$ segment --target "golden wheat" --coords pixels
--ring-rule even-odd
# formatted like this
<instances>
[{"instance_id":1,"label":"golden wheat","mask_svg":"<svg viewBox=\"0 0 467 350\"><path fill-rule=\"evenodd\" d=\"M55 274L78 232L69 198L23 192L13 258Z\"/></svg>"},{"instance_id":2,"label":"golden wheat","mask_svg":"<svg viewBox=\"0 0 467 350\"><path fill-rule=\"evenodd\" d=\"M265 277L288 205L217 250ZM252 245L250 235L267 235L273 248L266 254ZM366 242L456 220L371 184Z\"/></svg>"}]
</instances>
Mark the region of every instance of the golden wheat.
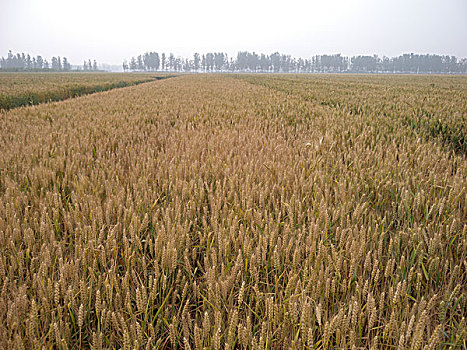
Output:
<instances>
[{"instance_id":1,"label":"golden wheat","mask_svg":"<svg viewBox=\"0 0 467 350\"><path fill-rule=\"evenodd\" d=\"M462 152L452 152L445 140L416 131L398 114L385 113L392 105L378 106L379 101L389 99L399 106L410 100L418 104L421 92L445 103L429 105L435 114L455 119L465 115L466 78L429 78L435 86L406 77L377 77L189 75L49 104L11 110L0 114L0 348L175 348L314 349L337 348L461 348L466 346L467 162ZM353 112L348 106L359 101L367 109ZM336 100L334 105L321 103L324 98ZM454 85L448 94L444 89L445 83ZM400 107L403 114L412 110ZM382 96L375 96L375 86Z\"/></svg>"}]
</instances>

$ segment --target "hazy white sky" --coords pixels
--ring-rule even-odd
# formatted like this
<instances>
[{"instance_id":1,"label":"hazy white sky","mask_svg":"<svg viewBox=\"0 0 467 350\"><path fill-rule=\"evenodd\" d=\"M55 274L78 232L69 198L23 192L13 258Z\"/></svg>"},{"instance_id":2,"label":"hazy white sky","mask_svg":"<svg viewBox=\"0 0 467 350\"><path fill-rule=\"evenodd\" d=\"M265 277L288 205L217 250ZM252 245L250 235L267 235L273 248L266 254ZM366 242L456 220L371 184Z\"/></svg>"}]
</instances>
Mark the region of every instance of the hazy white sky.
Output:
<instances>
[{"instance_id":1,"label":"hazy white sky","mask_svg":"<svg viewBox=\"0 0 467 350\"><path fill-rule=\"evenodd\" d=\"M81 64L84 59L95 58L102 63L120 64L123 60L147 51L171 52L177 55L190 56L195 52L225 52L232 55L241 50L269 53L277 51L299 57L309 57L316 54L342 53L343 55L374 54L393 56L405 53L436 53L467 57L467 0L285 0L280 1L272 0L199 0L155 1L143 0L0 0L0 56L5 56L10 48L15 52L27 52L33 55L40 54L48 58L55 55L66 56L73 64Z\"/></svg>"}]
</instances>

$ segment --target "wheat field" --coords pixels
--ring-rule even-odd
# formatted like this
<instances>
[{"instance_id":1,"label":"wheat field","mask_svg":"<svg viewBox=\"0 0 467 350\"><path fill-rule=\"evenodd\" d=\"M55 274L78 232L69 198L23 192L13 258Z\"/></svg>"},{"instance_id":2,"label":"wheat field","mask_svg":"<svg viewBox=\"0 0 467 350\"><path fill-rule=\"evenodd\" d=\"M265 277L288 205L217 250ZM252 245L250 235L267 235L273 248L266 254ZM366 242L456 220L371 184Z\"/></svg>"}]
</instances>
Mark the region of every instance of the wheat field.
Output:
<instances>
[{"instance_id":1,"label":"wheat field","mask_svg":"<svg viewBox=\"0 0 467 350\"><path fill-rule=\"evenodd\" d=\"M466 349L467 332L467 162L466 158L467 78L426 76L262 75L187 75L46 104L18 108L0 113L0 349Z\"/></svg>"},{"instance_id":2,"label":"wheat field","mask_svg":"<svg viewBox=\"0 0 467 350\"><path fill-rule=\"evenodd\" d=\"M155 74L141 73L136 74L126 73L72 73L16 73L0 72L0 109L6 110L22 106L39 104L44 102L57 101L92 93L139 84L151 81L169 75L164 73Z\"/></svg>"}]
</instances>

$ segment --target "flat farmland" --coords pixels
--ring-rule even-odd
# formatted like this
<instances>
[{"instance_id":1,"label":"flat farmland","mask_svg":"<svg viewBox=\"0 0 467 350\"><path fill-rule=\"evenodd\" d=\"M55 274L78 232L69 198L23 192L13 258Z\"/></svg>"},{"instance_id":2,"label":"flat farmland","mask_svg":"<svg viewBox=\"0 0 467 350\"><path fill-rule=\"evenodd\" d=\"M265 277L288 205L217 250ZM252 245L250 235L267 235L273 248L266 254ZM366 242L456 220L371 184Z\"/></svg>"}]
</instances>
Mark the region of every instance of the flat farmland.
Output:
<instances>
[{"instance_id":1,"label":"flat farmland","mask_svg":"<svg viewBox=\"0 0 467 350\"><path fill-rule=\"evenodd\" d=\"M248 75L191 74L61 101L2 111L0 124L0 348L187 349L466 349L467 327L467 161L466 156L467 78L434 76L330 75Z\"/></svg>"},{"instance_id":2,"label":"flat farmland","mask_svg":"<svg viewBox=\"0 0 467 350\"><path fill-rule=\"evenodd\" d=\"M2 72L0 75L0 109L6 110L17 107L28 105L33 105L45 102L62 100L83 95L142 83L154 80L155 76L152 74L136 74L128 73L124 74L100 73L8 73ZM163 77L167 74L159 74L158 77Z\"/></svg>"}]
</instances>

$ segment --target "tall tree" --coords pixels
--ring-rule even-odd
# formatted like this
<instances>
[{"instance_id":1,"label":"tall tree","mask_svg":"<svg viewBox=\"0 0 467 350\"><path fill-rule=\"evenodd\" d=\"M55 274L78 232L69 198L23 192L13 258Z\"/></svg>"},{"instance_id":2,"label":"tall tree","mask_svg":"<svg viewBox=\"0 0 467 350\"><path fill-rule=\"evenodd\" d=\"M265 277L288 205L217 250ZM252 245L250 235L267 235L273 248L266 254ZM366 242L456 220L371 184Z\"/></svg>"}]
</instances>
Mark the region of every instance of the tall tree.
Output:
<instances>
[{"instance_id":1,"label":"tall tree","mask_svg":"<svg viewBox=\"0 0 467 350\"><path fill-rule=\"evenodd\" d=\"M281 55L277 52L276 52L271 55L271 64L274 72L279 72L281 68Z\"/></svg>"},{"instance_id":2,"label":"tall tree","mask_svg":"<svg viewBox=\"0 0 467 350\"><path fill-rule=\"evenodd\" d=\"M66 57L63 57L62 66L63 64L63 70L65 71L69 71L71 70L71 66Z\"/></svg>"},{"instance_id":3,"label":"tall tree","mask_svg":"<svg viewBox=\"0 0 467 350\"><path fill-rule=\"evenodd\" d=\"M133 56L130 61L130 70L134 71L135 70L137 69L137 63L135 58Z\"/></svg>"},{"instance_id":4,"label":"tall tree","mask_svg":"<svg viewBox=\"0 0 467 350\"><path fill-rule=\"evenodd\" d=\"M156 52L153 53L154 61L154 70L159 70L160 64L160 58L158 53Z\"/></svg>"},{"instance_id":5,"label":"tall tree","mask_svg":"<svg viewBox=\"0 0 467 350\"><path fill-rule=\"evenodd\" d=\"M43 60L42 56L38 55L36 59L36 64L38 69L42 69L44 64L44 60Z\"/></svg>"},{"instance_id":6,"label":"tall tree","mask_svg":"<svg viewBox=\"0 0 467 350\"><path fill-rule=\"evenodd\" d=\"M59 70L59 62L57 58L56 57L52 57L51 66L52 70L57 71Z\"/></svg>"},{"instance_id":7,"label":"tall tree","mask_svg":"<svg viewBox=\"0 0 467 350\"><path fill-rule=\"evenodd\" d=\"M202 70L205 71L206 71L206 57L203 53L201 61Z\"/></svg>"},{"instance_id":8,"label":"tall tree","mask_svg":"<svg viewBox=\"0 0 467 350\"><path fill-rule=\"evenodd\" d=\"M31 57L28 53L26 59L26 68L31 69L33 68Z\"/></svg>"},{"instance_id":9,"label":"tall tree","mask_svg":"<svg viewBox=\"0 0 467 350\"><path fill-rule=\"evenodd\" d=\"M215 53L214 56L214 62L215 70L217 71L221 71L224 67L226 60L226 55L223 54L225 53Z\"/></svg>"},{"instance_id":10,"label":"tall tree","mask_svg":"<svg viewBox=\"0 0 467 350\"><path fill-rule=\"evenodd\" d=\"M175 59L173 53L170 53L169 55L168 62L169 70L174 70L174 63Z\"/></svg>"},{"instance_id":11,"label":"tall tree","mask_svg":"<svg viewBox=\"0 0 467 350\"><path fill-rule=\"evenodd\" d=\"M200 67L200 57L199 53L195 53L194 55L193 62L193 67L195 71L198 71Z\"/></svg>"},{"instance_id":12,"label":"tall tree","mask_svg":"<svg viewBox=\"0 0 467 350\"><path fill-rule=\"evenodd\" d=\"M137 56L137 69L142 71L143 69L144 71L144 66L143 62L142 55L138 55L140 56Z\"/></svg>"},{"instance_id":13,"label":"tall tree","mask_svg":"<svg viewBox=\"0 0 467 350\"><path fill-rule=\"evenodd\" d=\"M144 52L143 59L143 63L146 71L147 70L152 70L151 67L150 57L150 53L146 52L145 54Z\"/></svg>"},{"instance_id":14,"label":"tall tree","mask_svg":"<svg viewBox=\"0 0 467 350\"><path fill-rule=\"evenodd\" d=\"M208 71L212 71L214 66L214 54L212 53L207 53L206 56L206 63L207 69Z\"/></svg>"}]
</instances>

